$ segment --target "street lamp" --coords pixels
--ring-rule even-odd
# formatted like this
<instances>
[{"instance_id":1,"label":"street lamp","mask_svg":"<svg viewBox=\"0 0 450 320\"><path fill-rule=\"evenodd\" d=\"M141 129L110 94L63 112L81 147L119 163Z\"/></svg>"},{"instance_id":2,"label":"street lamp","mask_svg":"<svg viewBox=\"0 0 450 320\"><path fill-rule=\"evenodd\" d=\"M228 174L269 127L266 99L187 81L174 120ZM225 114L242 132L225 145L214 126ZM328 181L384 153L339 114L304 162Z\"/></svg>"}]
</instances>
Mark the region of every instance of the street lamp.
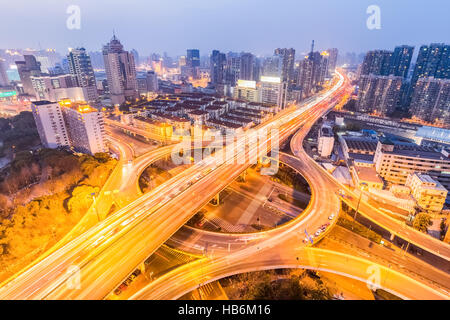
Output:
<instances>
[{"instance_id":1,"label":"street lamp","mask_svg":"<svg viewBox=\"0 0 450 320\"><path fill-rule=\"evenodd\" d=\"M356 223L357 214L359 209L360 203L362 198L363 192L368 186L368 184L364 182L363 181L360 185L361 187L361 191L358 202L355 212L354 217L354 222L352 226L352 231L354 228L354 226Z\"/></svg>"}]
</instances>

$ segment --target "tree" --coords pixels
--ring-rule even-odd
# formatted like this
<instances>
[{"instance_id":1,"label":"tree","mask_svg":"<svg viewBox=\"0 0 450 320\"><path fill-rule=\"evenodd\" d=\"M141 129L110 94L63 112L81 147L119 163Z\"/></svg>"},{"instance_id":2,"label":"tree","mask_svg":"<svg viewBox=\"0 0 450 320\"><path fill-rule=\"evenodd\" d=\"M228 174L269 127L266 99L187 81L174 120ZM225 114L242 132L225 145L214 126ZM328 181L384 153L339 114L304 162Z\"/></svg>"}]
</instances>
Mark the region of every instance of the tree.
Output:
<instances>
[{"instance_id":1,"label":"tree","mask_svg":"<svg viewBox=\"0 0 450 320\"><path fill-rule=\"evenodd\" d=\"M427 232L428 228L432 223L431 220L431 216L425 213L421 213L417 214L413 222L413 227L418 230L423 232Z\"/></svg>"}]
</instances>

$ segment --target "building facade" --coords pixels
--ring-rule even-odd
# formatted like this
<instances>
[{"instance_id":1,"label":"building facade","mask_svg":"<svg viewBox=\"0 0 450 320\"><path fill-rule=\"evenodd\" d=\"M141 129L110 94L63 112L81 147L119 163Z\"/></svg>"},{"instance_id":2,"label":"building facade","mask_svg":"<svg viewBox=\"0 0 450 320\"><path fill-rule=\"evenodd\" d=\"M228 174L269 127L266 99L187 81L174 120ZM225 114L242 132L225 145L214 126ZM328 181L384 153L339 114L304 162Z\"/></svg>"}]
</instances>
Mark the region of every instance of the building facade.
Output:
<instances>
[{"instance_id":1,"label":"building facade","mask_svg":"<svg viewBox=\"0 0 450 320\"><path fill-rule=\"evenodd\" d=\"M136 69L133 55L123 49L123 46L118 39L114 35L111 41L103 47L103 55L109 90L112 102L115 105L121 104L128 100L136 99L138 96L137 84Z\"/></svg>"}]
</instances>

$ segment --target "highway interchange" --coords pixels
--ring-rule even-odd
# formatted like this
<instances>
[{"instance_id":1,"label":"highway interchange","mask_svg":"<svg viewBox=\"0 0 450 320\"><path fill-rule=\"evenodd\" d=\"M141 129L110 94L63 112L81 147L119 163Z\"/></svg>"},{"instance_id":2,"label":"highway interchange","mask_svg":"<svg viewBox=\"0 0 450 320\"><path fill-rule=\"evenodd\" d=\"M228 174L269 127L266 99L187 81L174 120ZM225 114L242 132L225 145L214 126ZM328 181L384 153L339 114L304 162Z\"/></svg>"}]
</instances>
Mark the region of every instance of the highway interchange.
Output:
<instances>
[{"instance_id":1,"label":"highway interchange","mask_svg":"<svg viewBox=\"0 0 450 320\"><path fill-rule=\"evenodd\" d=\"M228 185L248 167L249 163L229 164L235 152L226 152L222 163L210 157L200 161L170 180L144 195L139 195L136 179L150 162L167 155L172 146L162 147L136 159L128 166L133 151L113 139L122 156L118 174L113 174L105 191L119 190L120 194L135 194L139 197L96 225L84 221L51 252L0 288L0 299L103 299L111 292L137 267L186 223L194 213ZM312 233L327 220L330 213L338 214L341 200L336 190L344 189L302 150L302 141L311 126L332 106L329 99L340 96L349 88L344 76L339 73L339 79L330 90L315 97L301 107L287 109L262 127L266 130L279 125L279 136L281 141L298 132L291 141L291 148L295 156L281 155L279 159L303 174L312 188L312 198L309 206L301 216L278 228L265 232L243 235L211 235L207 242L220 238L214 252L188 266L178 268L152 282L132 297L137 299L176 298L202 284L239 272L286 267L310 267L323 270L330 270L364 281L368 278L367 267L375 264L370 261L326 250L313 248L302 242L305 229ZM393 233L407 239L412 243L445 259L449 259L449 246L404 226L362 201L361 213ZM429 286L388 268L376 264L382 274L380 286L404 298L448 299L448 292ZM255 151L260 158L264 154L259 146L252 144L244 148L246 156ZM80 286L76 288L68 284L72 283L74 275L66 270L80 270ZM243 146L238 143L225 149L242 150ZM263 147L274 143L268 138ZM346 190L354 199L358 198L350 190Z\"/></svg>"}]
</instances>

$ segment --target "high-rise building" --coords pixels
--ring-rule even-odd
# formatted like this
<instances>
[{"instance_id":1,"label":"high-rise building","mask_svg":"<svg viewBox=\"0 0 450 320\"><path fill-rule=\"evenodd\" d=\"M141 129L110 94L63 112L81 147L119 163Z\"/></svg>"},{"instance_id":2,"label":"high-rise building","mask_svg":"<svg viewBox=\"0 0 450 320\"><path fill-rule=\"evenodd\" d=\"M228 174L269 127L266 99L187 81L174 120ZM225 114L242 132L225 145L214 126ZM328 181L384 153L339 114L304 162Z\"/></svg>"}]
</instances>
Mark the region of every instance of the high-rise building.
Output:
<instances>
[{"instance_id":1,"label":"high-rise building","mask_svg":"<svg viewBox=\"0 0 450 320\"><path fill-rule=\"evenodd\" d=\"M442 44L432 44L429 46L424 45L420 47L419 52L415 66L414 72L412 77L412 81L413 87L419 78L429 77L433 77L439 79L450 79L450 45Z\"/></svg>"},{"instance_id":2,"label":"high-rise building","mask_svg":"<svg viewBox=\"0 0 450 320\"><path fill-rule=\"evenodd\" d=\"M76 80L78 87L86 88L88 95L88 101L95 101L98 97L96 85L96 81L93 68L91 62L90 56L86 52L85 48L78 48L76 49L72 49L67 56L68 65L69 65L70 74L72 74Z\"/></svg>"},{"instance_id":3,"label":"high-rise building","mask_svg":"<svg viewBox=\"0 0 450 320\"><path fill-rule=\"evenodd\" d=\"M41 142L45 148L53 148L66 147L70 146L70 142L61 108L58 103L43 100L34 102L31 104L31 108Z\"/></svg>"},{"instance_id":4,"label":"high-rise building","mask_svg":"<svg viewBox=\"0 0 450 320\"><path fill-rule=\"evenodd\" d=\"M236 85L233 91L233 98L253 102L259 102L260 98L258 89L256 85L256 81L248 80L238 80Z\"/></svg>"},{"instance_id":5,"label":"high-rise building","mask_svg":"<svg viewBox=\"0 0 450 320\"><path fill-rule=\"evenodd\" d=\"M159 88L158 78L156 73L153 71L148 71L146 74L147 91L154 92L158 92Z\"/></svg>"},{"instance_id":6,"label":"high-rise building","mask_svg":"<svg viewBox=\"0 0 450 320\"><path fill-rule=\"evenodd\" d=\"M415 86L410 106L410 111L412 115L420 119L428 122L441 124L450 125L450 79L436 79L432 77L428 77L426 78L419 78Z\"/></svg>"},{"instance_id":7,"label":"high-rise building","mask_svg":"<svg viewBox=\"0 0 450 320\"><path fill-rule=\"evenodd\" d=\"M249 53L241 53L240 60L240 72L239 79L246 80L256 80L254 73L255 69L255 58L253 54Z\"/></svg>"},{"instance_id":8,"label":"high-rise building","mask_svg":"<svg viewBox=\"0 0 450 320\"><path fill-rule=\"evenodd\" d=\"M239 53L231 52L230 51L227 55L227 61L225 69L225 83L231 86L235 86L237 82L238 79L240 79L241 57Z\"/></svg>"},{"instance_id":9,"label":"high-rise building","mask_svg":"<svg viewBox=\"0 0 450 320\"><path fill-rule=\"evenodd\" d=\"M40 64L33 55L24 55L24 61L16 61L18 71L22 85L24 93L31 96L35 95L34 89L31 80L31 76L40 76L41 74Z\"/></svg>"},{"instance_id":10,"label":"high-rise building","mask_svg":"<svg viewBox=\"0 0 450 320\"><path fill-rule=\"evenodd\" d=\"M76 101L88 101L89 92L86 87L80 87L77 85L77 81L75 77L71 75L67 74L63 75L42 75L44 76L31 77L31 81L34 89L35 95L37 100L43 100L56 101L67 98Z\"/></svg>"},{"instance_id":11,"label":"high-rise building","mask_svg":"<svg viewBox=\"0 0 450 320\"><path fill-rule=\"evenodd\" d=\"M294 73L295 53L295 49L291 48L290 49L284 48L277 48L274 52L275 55L283 57L282 58L282 69L281 76L282 80L288 83L289 84L293 84L294 80Z\"/></svg>"},{"instance_id":12,"label":"high-rise building","mask_svg":"<svg viewBox=\"0 0 450 320\"><path fill-rule=\"evenodd\" d=\"M265 58L263 61L262 68L262 72L261 76L272 77L282 77L283 67L283 57L279 55L273 55L273 56Z\"/></svg>"},{"instance_id":13,"label":"high-rise building","mask_svg":"<svg viewBox=\"0 0 450 320\"><path fill-rule=\"evenodd\" d=\"M407 78L408 73L410 66L414 50L414 47L410 46L404 45L402 46L397 46L394 50L391 60L390 69L389 73L395 76L399 76L405 78Z\"/></svg>"},{"instance_id":14,"label":"high-rise building","mask_svg":"<svg viewBox=\"0 0 450 320\"><path fill-rule=\"evenodd\" d=\"M224 78L226 63L226 55L217 50L213 50L210 59L210 77L211 83L215 84L214 85L218 84L222 84L224 82Z\"/></svg>"},{"instance_id":15,"label":"high-rise building","mask_svg":"<svg viewBox=\"0 0 450 320\"><path fill-rule=\"evenodd\" d=\"M135 99L138 97L137 84L136 69L133 55L127 51L124 50L123 46L114 34L111 41L103 47L103 54L109 90L112 102L114 105L121 104L128 99Z\"/></svg>"},{"instance_id":16,"label":"high-rise building","mask_svg":"<svg viewBox=\"0 0 450 320\"><path fill-rule=\"evenodd\" d=\"M269 104L276 105L282 110L286 104L286 100L287 86L286 82L283 82L280 77L274 77L262 76L260 84L260 102Z\"/></svg>"},{"instance_id":17,"label":"high-rise building","mask_svg":"<svg viewBox=\"0 0 450 320\"><path fill-rule=\"evenodd\" d=\"M8 86L10 83L9 79L7 75L5 64L5 60L4 60L0 58L0 87Z\"/></svg>"},{"instance_id":18,"label":"high-rise building","mask_svg":"<svg viewBox=\"0 0 450 320\"><path fill-rule=\"evenodd\" d=\"M397 105L400 97L403 77L389 76L382 76L370 74L361 76L359 86L357 109L359 112L370 113L374 113L378 115L385 116L392 113L395 109Z\"/></svg>"},{"instance_id":19,"label":"high-rise building","mask_svg":"<svg viewBox=\"0 0 450 320\"><path fill-rule=\"evenodd\" d=\"M66 123L70 144L76 151L93 155L96 153L107 152L105 137L103 118L103 114L96 109L93 108L88 105L79 103L73 103L64 100L59 103L63 106L62 108L64 119Z\"/></svg>"},{"instance_id":20,"label":"high-rise building","mask_svg":"<svg viewBox=\"0 0 450 320\"><path fill-rule=\"evenodd\" d=\"M375 50L373 51L369 51L365 56L362 66L361 71L361 75L367 75L371 74L378 75L389 75L391 67L391 61L393 53L392 51L384 50Z\"/></svg>"},{"instance_id":21,"label":"high-rise building","mask_svg":"<svg viewBox=\"0 0 450 320\"><path fill-rule=\"evenodd\" d=\"M313 88L313 62L311 59L305 58L304 60L300 61L298 72L297 85L301 88L302 94L302 98L308 97L312 92Z\"/></svg>"},{"instance_id":22,"label":"high-rise building","mask_svg":"<svg viewBox=\"0 0 450 320\"><path fill-rule=\"evenodd\" d=\"M332 49L328 49L327 51L329 55L328 60L328 76L330 76L330 78L332 74L334 74L336 68L338 57L338 49L336 48L330 48Z\"/></svg>"},{"instance_id":23,"label":"high-rise building","mask_svg":"<svg viewBox=\"0 0 450 320\"><path fill-rule=\"evenodd\" d=\"M200 67L200 51L197 49L187 49L186 62L186 66L191 67Z\"/></svg>"},{"instance_id":24,"label":"high-rise building","mask_svg":"<svg viewBox=\"0 0 450 320\"><path fill-rule=\"evenodd\" d=\"M133 49L130 51L134 58L135 64L137 66L139 65L140 61L140 59L138 51L135 49Z\"/></svg>"}]
</instances>

